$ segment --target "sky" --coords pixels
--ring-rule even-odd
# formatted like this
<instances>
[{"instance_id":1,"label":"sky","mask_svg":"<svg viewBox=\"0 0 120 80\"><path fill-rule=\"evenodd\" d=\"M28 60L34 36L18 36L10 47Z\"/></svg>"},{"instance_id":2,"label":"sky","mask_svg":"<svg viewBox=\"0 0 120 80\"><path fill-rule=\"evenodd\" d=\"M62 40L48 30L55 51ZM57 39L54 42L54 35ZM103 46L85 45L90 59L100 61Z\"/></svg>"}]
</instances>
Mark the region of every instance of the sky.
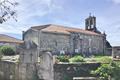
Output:
<instances>
[{"instance_id":1,"label":"sky","mask_svg":"<svg viewBox=\"0 0 120 80\"><path fill-rule=\"evenodd\" d=\"M16 0L19 4L15 9L17 13L17 22L13 19L12 18L10 19L6 22L2 24L0 24L0 33L2 34L6 34L17 38L22 39L22 31L25 31L31 27L31 26L49 24L55 24L68 26L77 28L81 28L84 29L85 25L84 26L84 21L89 15L90 12L92 16L93 15L96 16L97 20L97 28L102 32L104 32L105 31L107 35L107 39L111 44L113 46L120 46L120 0Z\"/></svg>"}]
</instances>

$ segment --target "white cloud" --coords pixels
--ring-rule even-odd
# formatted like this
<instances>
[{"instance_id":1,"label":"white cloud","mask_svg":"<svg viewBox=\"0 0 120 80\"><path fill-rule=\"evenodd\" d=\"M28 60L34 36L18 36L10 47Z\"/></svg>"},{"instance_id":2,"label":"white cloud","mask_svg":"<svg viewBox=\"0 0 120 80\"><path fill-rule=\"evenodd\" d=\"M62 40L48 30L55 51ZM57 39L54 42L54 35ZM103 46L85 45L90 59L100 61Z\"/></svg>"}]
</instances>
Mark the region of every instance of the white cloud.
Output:
<instances>
[{"instance_id":1,"label":"white cloud","mask_svg":"<svg viewBox=\"0 0 120 80\"><path fill-rule=\"evenodd\" d=\"M19 28L15 29L17 28L9 25L0 25L0 33L10 33L17 34L21 34L21 28L17 27Z\"/></svg>"},{"instance_id":2,"label":"white cloud","mask_svg":"<svg viewBox=\"0 0 120 80\"><path fill-rule=\"evenodd\" d=\"M120 4L120 0L112 0L114 3L119 4Z\"/></svg>"},{"instance_id":3,"label":"white cloud","mask_svg":"<svg viewBox=\"0 0 120 80\"><path fill-rule=\"evenodd\" d=\"M15 22L15 21L11 19L4 23L0 25L0 33L13 33L22 34L20 33L24 30L26 30L31 26L33 25L30 25L35 23L31 21L36 20L32 18L35 16L36 16L40 18L48 14L53 13L58 10L62 9L62 7L54 2L57 2L54 0L15 0L20 4L16 7L17 13L17 18L18 22ZM31 22L33 23L30 23Z\"/></svg>"},{"instance_id":4,"label":"white cloud","mask_svg":"<svg viewBox=\"0 0 120 80\"><path fill-rule=\"evenodd\" d=\"M52 19L48 21L50 22L63 25L69 25L74 27L74 26L76 27L82 25L80 26L84 26L84 22L83 22L80 24L76 22L77 23L72 22L72 20L62 19L62 17L55 17L53 15L51 18L51 14L59 15L59 14L56 13L61 12L63 13L62 15L67 16L65 15L64 14L66 12L62 5L62 4L65 5L67 3L66 5L69 5L69 4L70 3L66 2L64 3L65 0L14 0L19 2L19 6L17 7L16 8L18 17L17 15L17 18L18 22L15 22L15 21L11 19L7 21L7 22L0 25L0 33L6 33L21 34L23 30L26 30L33 25L41 24L43 22L40 22L39 19L44 19L43 18L44 16L47 20L47 18L46 16L50 15L48 16ZM119 41L118 36L120 32L120 21L119 17L120 11L118 10L120 7L119 5L115 5L118 4L120 4L120 0L107 0L115 4L108 7L107 8L105 11L102 11L98 13L101 15L97 16L97 26L99 30L103 32L105 30L108 35L108 39L114 46L114 43L118 43ZM62 1L62 3L61 5L59 1ZM73 15L72 17L71 15L71 19L75 16ZM68 16L70 16L69 14L73 13L72 12L67 15ZM36 18L40 18L37 20L34 18ZM74 7L72 6L72 4L70 8ZM80 14L81 16L85 14ZM73 12L75 11L73 10L72 10ZM86 10L85 10L86 12L88 11ZM80 11L77 12L80 13ZM114 39L115 37L116 41ZM66 0L68 1L69 1L70 0ZM76 16L78 15L74 15ZM97 15L97 12L96 13ZM43 21L44 23L44 20Z\"/></svg>"},{"instance_id":5,"label":"white cloud","mask_svg":"<svg viewBox=\"0 0 120 80\"><path fill-rule=\"evenodd\" d=\"M60 6L55 4L54 1L55 0L30 0L32 1L28 0L19 0L20 6L19 4L18 11L18 16L20 19L21 20L26 19L24 18L29 19L34 16L39 16L39 17L49 14L49 13L54 11L56 9L60 9L61 7Z\"/></svg>"}]
</instances>

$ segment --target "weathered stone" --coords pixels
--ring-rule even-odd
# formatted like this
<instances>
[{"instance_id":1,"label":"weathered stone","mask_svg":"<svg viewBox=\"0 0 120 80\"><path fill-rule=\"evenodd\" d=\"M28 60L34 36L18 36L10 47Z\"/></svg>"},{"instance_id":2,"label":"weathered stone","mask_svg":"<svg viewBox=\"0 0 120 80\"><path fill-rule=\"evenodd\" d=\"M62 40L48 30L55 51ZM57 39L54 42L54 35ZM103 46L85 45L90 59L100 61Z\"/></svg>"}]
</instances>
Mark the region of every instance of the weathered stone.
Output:
<instances>
[{"instance_id":1,"label":"weathered stone","mask_svg":"<svg viewBox=\"0 0 120 80\"><path fill-rule=\"evenodd\" d=\"M120 46L116 46L112 48L112 57L118 59L120 59Z\"/></svg>"},{"instance_id":2,"label":"weathered stone","mask_svg":"<svg viewBox=\"0 0 120 80\"><path fill-rule=\"evenodd\" d=\"M41 60L38 71L39 75L38 73L39 76L39 79L48 80L54 80L54 76L53 63L53 58L50 52L42 52L44 53L40 56Z\"/></svg>"},{"instance_id":3,"label":"weathered stone","mask_svg":"<svg viewBox=\"0 0 120 80\"><path fill-rule=\"evenodd\" d=\"M74 54L75 52L76 49L77 51L77 53L81 53L85 55L88 55L101 53L105 53L105 39L102 34L100 35L91 35L78 32L75 33L75 32L68 35L68 34L55 33L47 32L39 31L35 31L31 29L30 28L30 32L29 29L26 33L25 35L24 33L24 40L26 41L31 40L38 45L39 50L49 50L53 53L51 54L60 54L61 51L63 51L67 54Z\"/></svg>"}]
</instances>

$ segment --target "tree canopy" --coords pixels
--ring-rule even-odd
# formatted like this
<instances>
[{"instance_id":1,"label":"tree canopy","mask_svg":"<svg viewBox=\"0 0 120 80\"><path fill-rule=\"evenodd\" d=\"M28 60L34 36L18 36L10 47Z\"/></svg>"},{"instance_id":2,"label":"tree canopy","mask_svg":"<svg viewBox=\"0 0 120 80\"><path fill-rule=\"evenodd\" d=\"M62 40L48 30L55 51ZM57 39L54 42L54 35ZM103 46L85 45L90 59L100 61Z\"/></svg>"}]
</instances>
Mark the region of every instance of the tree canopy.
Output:
<instances>
[{"instance_id":1,"label":"tree canopy","mask_svg":"<svg viewBox=\"0 0 120 80\"><path fill-rule=\"evenodd\" d=\"M12 17L13 19L17 21L16 18L16 12L15 8L18 4L19 3L8 0L0 0L0 23L1 25L4 21L5 22Z\"/></svg>"}]
</instances>

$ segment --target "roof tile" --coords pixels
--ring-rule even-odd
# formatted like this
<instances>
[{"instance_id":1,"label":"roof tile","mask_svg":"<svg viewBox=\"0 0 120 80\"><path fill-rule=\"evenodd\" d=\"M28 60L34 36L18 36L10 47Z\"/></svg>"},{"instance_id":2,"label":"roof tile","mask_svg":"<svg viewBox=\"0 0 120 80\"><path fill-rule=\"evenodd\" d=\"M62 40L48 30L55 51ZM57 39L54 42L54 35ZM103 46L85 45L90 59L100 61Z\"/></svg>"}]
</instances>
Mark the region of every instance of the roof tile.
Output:
<instances>
[{"instance_id":1,"label":"roof tile","mask_svg":"<svg viewBox=\"0 0 120 80\"><path fill-rule=\"evenodd\" d=\"M86 34L95 35L100 35L100 34L90 31L77 28L68 27L59 25L49 24L48 25L44 25L32 27L30 28L34 29L39 30L47 32L54 32L59 33L70 34L72 32L77 32Z\"/></svg>"}]
</instances>

